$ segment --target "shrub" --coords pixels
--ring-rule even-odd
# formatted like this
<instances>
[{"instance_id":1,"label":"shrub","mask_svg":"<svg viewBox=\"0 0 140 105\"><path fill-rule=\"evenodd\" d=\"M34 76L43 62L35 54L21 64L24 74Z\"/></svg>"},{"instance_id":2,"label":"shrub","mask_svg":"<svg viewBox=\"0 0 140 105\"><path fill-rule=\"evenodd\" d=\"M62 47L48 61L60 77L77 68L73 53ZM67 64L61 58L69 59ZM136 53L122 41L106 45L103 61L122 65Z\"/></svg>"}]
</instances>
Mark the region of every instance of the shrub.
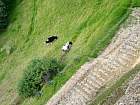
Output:
<instances>
[{"instance_id":1,"label":"shrub","mask_svg":"<svg viewBox=\"0 0 140 105\"><path fill-rule=\"evenodd\" d=\"M37 95L37 94L42 88L45 82L44 77L48 72L51 73L49 79L50 80L52 80L57 73L63 69L63 65L55 59L33 59L26 69L23 75L23 76L19 82L18 87L18 91L20 96L27 97L29 97Z\"/></svg>"},{"instance_id":2,"label":"shrub","mask_svg":"<svg viewBox=\"0 0 140 105\"><path fill-rule=\"evenodd\" d=\"M0 50L1 53L5 53L7 55L11 54L11 52L12 54L15 49L15 46L13 42L14 41L9 40L11 41L8 41L4 44Z\"/></svg>"}]
</instances>

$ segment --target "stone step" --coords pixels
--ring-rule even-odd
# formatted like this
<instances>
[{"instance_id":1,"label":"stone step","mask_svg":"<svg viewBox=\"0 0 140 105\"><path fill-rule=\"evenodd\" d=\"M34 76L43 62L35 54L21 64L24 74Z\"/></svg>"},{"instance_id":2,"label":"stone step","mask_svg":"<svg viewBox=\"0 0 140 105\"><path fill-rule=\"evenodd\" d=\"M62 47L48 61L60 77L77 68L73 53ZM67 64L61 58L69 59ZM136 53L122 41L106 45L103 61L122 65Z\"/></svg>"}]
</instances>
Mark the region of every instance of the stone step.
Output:
<instances>
[{"instance_id":1,"label":"stone step","mask_svg":"<svg viewBox=\"0 0 140 105\"><path fill-rule=\"evenodd\" d=\"M81 95L80 93L82 92L78 92L75 90L73 90L73 92L71 96L69 97L69 101L71 105L76 105L77 104L84 105L87 100L84 100L86 99L82 96ZM68 104L69 103L65 103L64 105Z\"/></svg>"},{"instance_id":2,"label":"stone step","mask_svg":"<svg viewBox=\"0 0 140 105\"><path fill-rule=\"evenodd\" d=\"M132 49L132 50L125 47L126 48L123 48L119 49L118 54L128 54L126 53L131 54L136 54L134 53L138 50Z\"/></svg>"},{"instance_id":3,"label":"stone step","mask_svg":"<svg viewBox=\"0 0 140 105\"><path fill-rule=\"evenodd\" d=\"M90 91L90 94L95 91L95 87L94 89L91 85L88 84L86 80L83 80L80 84L83 86L81 87L85 87L88 91L89 93Z\"/></svg>"},{"instance_id":4,"label":"stone step","mask_svg":"<svg viewBox=\"0 0 140 105\"><path fill-rule=\"evenodd\" d=\"M130 63L131 59L126 56L123 56L126 54L121 54L120 56L122 60L128 63Z\"/></svg>"},{"instance_id":5,"label":"stone step","mask_svg":"<svg viewBox=\"0 0 140 105\"><path fill-rule=\"evenodd\" d=\"M98 71L101 75L108 76L108 72L107 74L105 71L103 71L102 67L103 69L106 65L107 66L106 64L103 68L103 66L98 68L98 69L97 73Z\"/></svg>"},{"instance_id":6,"label":"stone step","mask_svg":"<svg viewBox=\"0 0 140 105\"><path fill-rule=\"evenodd\" d=\"M121 49L120 48L119 53L126 54L129 56L134 57L138 57L134 54L136 53L132 51L129 51L125 50Z\"/></svg>"},{"instance_id":7,"label":"stone step","mask_svg":"<svg viewBox=\"0 0 140 105\"><path fill-rule=\"evenodd\" d=\"M101 69L98 69L98 72L106 76L108 76L108 74L109 72L105 70Z\"/></svg>"},{"instance_id":8,"label":"stone step","mask_svg":"<svg viewBox=\"0 0 140 105\"><path fill-rule=\"evenodd\" d=\"M129 59L129 60L132 59L136 58L137 56L135 54L129 53L124 53L120 52L121 55Z\"/></svg>"},{"instance_id":9,"label":"stone step","mask_svg":"<svg viewBox=\"0 0 140 105\"><path fill-rule=\"evenodd\" d=\"M129 50L136 52L134 51L137 51L138 48L136 47L137 45L136 46L133 42L133 44L127 43L123 46L124 50L126 49Z\"/></svg>"},{"instance_id":10,"label":"stone step","mask_svg":"<svg viewBox=\"0 0 140 105\"><path fill-rule=\"evenodd\" d=\"M83 97L83 101L87 102L90 97L88 96L90 95L85 94L84 90L83 92L82 89L77 88L79 87L74 87L74 90L78 93Z\"/></svg>"},{"instance_id":11,"label":"stone step","mask_svg":"<svg viewBox=\"0 0 140 105\"><path fill-rule=\"evenodd\" d=\"M99 85L94 83L94 80L93 82L89 76L88 76L85 81L86 81L86 84L90 85L92 89L95 89L96 90L100 88L100 86Z\"/></svg>"},{"instance_id":12,"label":"stone step","mask_svg":"<svg viewBox=\"0 0 140 105\"><path fill-rule=\"evenodd\" d=\"M115 61L117 60L112 58L109 60L114 67L115 69L121 66L120 65L117 61ZM109 68L104 68L107 69Z\"/></svg>"},{"instance_id":13,"label":"stone step","mask_svg":"<svg viewBox=\"0 0 140 105\"><path fill-rule=\"evenodd\" d=\"M121 66L118 68L122 68L126 67L126 64L128 63L123 63L122 60L118 59L116 59L116 62Z\"/></svg>"},{"instance_id":14,"label":"stone step","mask_svg":"<svg viewBox=\"0 0 140 105\"><path fill-rule=\"evenodd\" d=\"M102 79L106 80L108 76L102 73L97 70L98 71L92 72L96 75L100 75L100 78L98 79Z\"/></svg>"},{"instance_id":15,"label":"stone step","mask_svg":"<svg viewBox=\"0 0 140 105\"><path fill-rule=\"evenodd\" d=\"M139 36L135 34L135 35L132 36L134 37L131 36L128 41L132 43L137 43L138 42L140 37Z\"/></svg>"},{"instance_id":16,"label":"stone step","mask_svg":"<svg viewBox=\"0 0 140 105\"><path fill-rule=\"evenodd\" d=\"M87 82L88 81L84 79L81 83L81 85L85 86L90 90L94 89L93 88L92 85Z\"/></svg>"},{"instance_id":17,"label":"stone step","mask_svg":"<svg viewBox=\"0 0 140 105\"><path fill-rule=\"evenodd\" d=\"M96 89L99 89L102 85L102 81L101 81L97 78L91 75L88 75L87 78L86 82L91 84L92 87Z\"/></svg>"},{"instance_id":18,"label":"stone step","mask_svg":"<svg viewBox=\"0 0 140 105\"><path fill-rule=\"evenodd\" d=\"M84 94L88 96L89 97L91 97L91 91L86 87L88 86L83 86L83 84L81 83L79 83L75 86L78 86L79 89L84 92Z\"/></svg>"},{"instance_id":19,"label":"stone step","mask_svg":"<svg viewBox=\"0 0 140 105\"><path fill-rule=\"evenodd\" d=\"M104 66L100 68L97 68L96 72L95 70L95 74L101 75L100 76L101 78L105 80L107 80L105 79L109 76L107 75L109 74L101 72L100 69L106 66L105 64Z\"/></svg>"},{"instance_id":20,"label":"stone step","mask_svg":"<svg viewBox=\"0 0 140 105\"><path fill-rule=\"evenodd\" d=\"M119 66L116 66L112 65L112 63L109 59L108 62L106 65L106 69L107 69L111 72L108 74L112 73L113 70L117 70L115 69Z\"/></svg>"},{"instance_id":21,"label":"stone step","mask_svg":"<svg viewBox=\"0 0 140 105\"><path fill-rule=\"evenodd\" d=\"M139 49L139 43L137 41L136 43L129 40L130 41L128 41L124 44L132 47L134 48L132 49Z\"/></svg>"},{"instance_id":22,"label":"stone step","mask_svg":"<svg viewBox=\"0 0 140 105\"><path fill-rule=\"evenodd\" d=\"M105 79L101 77L101 75L95 72L93 72L91 71L89 75L93 76L97 78L98 78L99 81L103 82L107 81Z\"/></svg>"},{"instance_id":23,"label":"stone step","mask_svg":"<svg viewBox=\"0 0 140 105\"><path fill-rule=\"evenodd\" d=\"M113 60L114 57L113 56L109 57L101 63L102 72L106 73L107 75L113 72L114 69L115 70L119 65L116 65L114 64L114 65L112 65L112 61L111 60ZM116 64L117 64L117 63ZM103 66L102 65L103 65Z\"/></svg>"},{"instance_id":24,"label":"stone step","mask_svg":"<svg viewBox=\"0 0 140 105\"><path fill-rule=\"evenodd\" d=\"M126 67L127 63L128 62L126 62L122 59L118 57L117 62L124 67Z\"/></svg>"}]
</instances>

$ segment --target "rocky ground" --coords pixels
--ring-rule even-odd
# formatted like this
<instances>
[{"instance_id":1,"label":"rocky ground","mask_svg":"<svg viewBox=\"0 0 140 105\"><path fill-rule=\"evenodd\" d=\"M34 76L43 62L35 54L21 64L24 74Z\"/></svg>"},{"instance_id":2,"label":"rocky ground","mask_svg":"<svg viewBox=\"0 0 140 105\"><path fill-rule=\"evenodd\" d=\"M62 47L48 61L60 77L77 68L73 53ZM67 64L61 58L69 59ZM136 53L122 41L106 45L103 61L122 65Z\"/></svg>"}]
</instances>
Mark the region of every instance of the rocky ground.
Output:
<instances>
[{"instance_id":1,"label":"rocky ground","mask_svg":"<svg viewBox=\"0 0 140 105\"><path fill-rule=\"evenodd\" d=\"M133 79L135 80L130 81L128 86L125 92L125 95L120 98L116 103L115 105L140 105L140 73Z\"/></svg>"}]
</instances>

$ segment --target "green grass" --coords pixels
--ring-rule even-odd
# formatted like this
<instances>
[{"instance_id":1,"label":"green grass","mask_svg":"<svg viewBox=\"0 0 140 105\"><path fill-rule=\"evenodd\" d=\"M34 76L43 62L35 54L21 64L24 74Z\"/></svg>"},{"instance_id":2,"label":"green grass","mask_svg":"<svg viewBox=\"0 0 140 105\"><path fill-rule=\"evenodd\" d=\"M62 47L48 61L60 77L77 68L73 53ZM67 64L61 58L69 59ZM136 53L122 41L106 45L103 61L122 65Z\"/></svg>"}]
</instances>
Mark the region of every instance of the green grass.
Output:
<instances>
[{"instance_id":1,"label":"green grass","mask_svg":"<svg viewBox=\"0 0 140 105\"><path fill-rule=\"evenodd\" d=\"M134 75L137 75L140 70L140 65L138 65L133 69L129 71L129 72L125 74L114 83L116 84L114 84L110 87L104 90L101 94L97 96L92 105L102 105L106 103L107 103L108 99L111 98L111 95L116 92L119 91L123 90L122 89L122 86L128 85L126 84L136 76ZM115 103L110 103L107 104L114 105L117 100L124 94L123 92L119 94L121 95L119 96L118 96L111 101Z\"/></svg>"},{"instance_id":2,"label":"green grass","mask_svg":"<svg viewBox=\"0 0 140 105\"><path fill-rule=\"evenodd\" d=\"M0 34L0 47L6 44L6 42L10 40L15 47L14 53L7 55L4 53L0 53L0 92L4 94L0 97L7 100L1 102L1 105L7 105L13 103L15 97L19 97L16 91L18 81L21 77L24 69L31 60L36 57L54 57L60 59L62 54L61 53L61 48L67 41L72 40L74 44L70 52L64 57L63 61L67 64L64 69L64 73L55 77L54 84L48 86L44 86L43 91L44 93L42 97L36 98L29 98L24 100L22 104L25 105L41 105L45 103L75 72L79 69L81 65L88 61L88 58L93 58L97 57L104 48L108 45L115 33L119 26L128 16L129 12L129 8L137 4L138 4L136 0L132 2L129 0L68 0L15 0L16 7L14 4L10 17L10 23L6 31ZM48 36L53 34L57 34L59 38L53 45L49 46L44 45L43 43Z\"/></svg>"},{"instance_id":3,"label":"green grass","mask_svg":"<svg viewBox=\"0 0 140 105\"><path fill-rule=\"evenodd\" d=\"M139 7L140 5L140 1L138 0L132 0L133 2L133 6L135 7Z\"/></svg>"}]
</instances>

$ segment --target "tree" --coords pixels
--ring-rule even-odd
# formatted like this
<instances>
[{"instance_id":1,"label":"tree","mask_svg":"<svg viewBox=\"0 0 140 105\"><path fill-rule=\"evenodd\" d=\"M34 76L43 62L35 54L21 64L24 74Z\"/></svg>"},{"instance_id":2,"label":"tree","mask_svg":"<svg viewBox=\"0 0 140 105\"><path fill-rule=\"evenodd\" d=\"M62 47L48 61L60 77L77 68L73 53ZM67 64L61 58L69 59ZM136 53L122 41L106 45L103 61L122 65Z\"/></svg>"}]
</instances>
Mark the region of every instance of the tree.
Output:
<instances>
[{"instance_id":1,"label":"tree","mask_svg":"<svg viewBox=\"0 0 140 105\"><path fill-rule=\"evenodd\" d=\"M7 25L8 22L7 21L8 16L7 9L6 5L0 0L0 29L5 29Z\"/></svg>"}]
</instances>

